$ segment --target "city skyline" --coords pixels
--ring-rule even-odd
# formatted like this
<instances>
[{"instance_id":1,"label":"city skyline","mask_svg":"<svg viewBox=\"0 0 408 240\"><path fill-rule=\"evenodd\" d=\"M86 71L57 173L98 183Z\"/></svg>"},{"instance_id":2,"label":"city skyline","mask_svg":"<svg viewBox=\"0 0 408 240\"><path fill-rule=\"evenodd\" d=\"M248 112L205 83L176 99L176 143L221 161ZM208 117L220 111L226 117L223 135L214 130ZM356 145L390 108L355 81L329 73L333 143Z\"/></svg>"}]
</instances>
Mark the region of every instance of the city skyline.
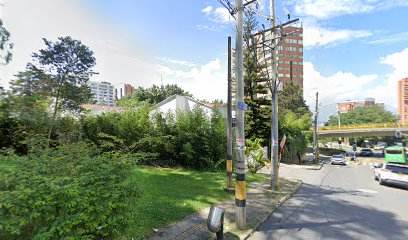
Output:
<instances>
[{"instance_id":1,"label":"city skyline","mask_svg":"<svg viewBox=\"0 0 408 240\"><path fill-rule=\"evenodd\" d=\"M114 84L126 82L136 86L147 86L165 84L176 84L192 94L198 99L226 99L227 81L227 36L235 37L233 17L216 1L160 1L153 4L146 2L95 0L80 1L52 0L33 1L23 0L4 0L4 8L1 15L6 28L11 32L15 46L13 62L2 68L0 75L2 85L16 73L23 70L32 52L38 51L43 45L41 38L55 40L59 36L69 35L80 40L94 51L97 62L96 71L100 73L90 80L94 81L108 81ZM287 0L276 2L276 14L280 21L286 21L287 13L291 13L291 19L299 17L304 30L304 85L306 102L312 107L315 92L319 91L321 102L327 104L340 102L349 99L372 97L386 105L397 106L397 81L408 76L408 48L407 44L408 34L402 20L408 6L408 2L395 0L385 2L356 0L351 2L322 0L310 1L303 0L297 1ZM259 1L259 16L267 13L269 1ZM260 23L268 23L264 18L259 17Z\"/></svg>"}]
</instances>

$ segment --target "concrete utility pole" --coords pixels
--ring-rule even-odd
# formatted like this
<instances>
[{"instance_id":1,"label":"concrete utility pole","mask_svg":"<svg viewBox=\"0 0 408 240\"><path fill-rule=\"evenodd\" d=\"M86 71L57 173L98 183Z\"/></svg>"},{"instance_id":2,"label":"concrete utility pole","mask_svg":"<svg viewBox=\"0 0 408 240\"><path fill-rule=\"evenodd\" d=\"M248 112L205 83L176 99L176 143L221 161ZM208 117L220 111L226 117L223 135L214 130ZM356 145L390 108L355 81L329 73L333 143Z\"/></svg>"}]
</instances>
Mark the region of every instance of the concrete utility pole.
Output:
<instances>
[{"instance_id":1,"label":"concrete utility pole","mask_svg":"<svg viewBox=\"0 0 408 240\"><path fill-rule=\"evenodd\" d=\"M317 162L319 158L319 152L318 147L319 149L318 136L318 92L316 92L316 100L315 113L314 126L313 143L313 151L314 149L313 156L314 162Z\"/></svg>"},{"instance_id":2,"label":"concrete utility pole","mask_svg":"<svg viewBox=\"0 0 408 240\"><path fill-rule=\"evenodd\" d=\"M226 184L226 190L229 191L233 191L232 178L232 124L232 120L231 103L232 99L231 92L231 83L232 79L231 72L231 38L229 35L228 40L228 90L227 97L228 95L227 106L227 125L228 123L227 132L227 156L226 169L227 173Z\"/></svg>"},{"instance_id":3,"label":"concrete utility pole","mask_svg":"<svg viewBox=\"0 0 408 240\"><path fill-rule=\"evenodd\" d=\"M236 209L235 214L237 227L240 229L244 229L246 224L246 175L245 152L244 116L245 111L244 94L243 63L243 12L244 8L243 4L243 0L236 0L237 8L236 26L237 24L236 39L237 65L236 64L237 74L237 82L236 115L237 122L236 125L236 145L237 153L235 166L236 172L236 182L235 201Z\"/></svg>"},{"instance_id":4,"label":"concrete utility pole","mask_svg":"<svg viewBox=\"0 0 408 240\"><path fill-rule=\"evenodd\" d=\"M270 0L270 13L271 35L271 44L272 48L271 55L271 67L272 65L271 74L272 79L271 98L272 112L271 119L272 123L271 124L271 180L271 186L272 190L277 190L279 183L279 154L278 131L278 100L277 91L278 83L277 79L276 62L276 46L275 41L276 37L275 20L274 4L274 0Z\"/></svg>"}]
</instances>

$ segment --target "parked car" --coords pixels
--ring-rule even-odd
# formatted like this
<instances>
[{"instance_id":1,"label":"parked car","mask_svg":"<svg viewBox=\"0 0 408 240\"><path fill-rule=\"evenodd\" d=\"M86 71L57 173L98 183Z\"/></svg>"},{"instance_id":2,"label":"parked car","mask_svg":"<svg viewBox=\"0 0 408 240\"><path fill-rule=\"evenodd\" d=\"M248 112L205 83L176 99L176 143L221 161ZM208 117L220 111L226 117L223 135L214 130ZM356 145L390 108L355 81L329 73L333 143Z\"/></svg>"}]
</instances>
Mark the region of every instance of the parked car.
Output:
<instances>
[{"instance_id":1,"label":"parked car","mask_svg":"<svg viewBox=\"0 0 408 240\"><path fill-rule=\"evenodd\" d=\"M363 148L362 150L361 148L360 155L361 156L373 156L373 154L374 154L372 150L368 148Z\"/></svg>"},{"instance_id":2,"label":"parked car","mask_svg":"<svg viewBox=\"0 0 408 240\"><path fill-rule=\"evenodd\" d=\"M382 185L387 184L391 184L408 187L408 166L406 165L397 164L389 163L381 163L381 164L377 166L373 166L375 167L374 172L374 179L379 181L379 184Z\"/></svg>"},{"instance_id":3,"label":"parked car","mask_svg":"<svg viewBox=\"0 0 408 240\"><path fill-rule=\"evenodd\" d=\"M331 156L330 164L331 163L332 165L337 164L344 165L346 164L345 157L342 155L335 155Z\"/></svg>"}]
</instances>

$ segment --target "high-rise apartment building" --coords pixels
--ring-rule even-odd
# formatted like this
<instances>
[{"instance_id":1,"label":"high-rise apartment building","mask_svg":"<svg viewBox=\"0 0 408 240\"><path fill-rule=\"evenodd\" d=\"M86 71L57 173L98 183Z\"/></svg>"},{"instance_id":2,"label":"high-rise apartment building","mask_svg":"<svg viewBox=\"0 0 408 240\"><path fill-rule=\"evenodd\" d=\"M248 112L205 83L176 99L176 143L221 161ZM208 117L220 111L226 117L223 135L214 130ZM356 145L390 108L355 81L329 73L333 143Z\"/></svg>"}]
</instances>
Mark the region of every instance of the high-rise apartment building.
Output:
<instances>
[{"instance_id":1,"label":"high-rise apartment building","mask_svg":"<svg viewBox=\"0 0 408 240\"><path fill-rule=\"evenodd\" d=\"M288 82L292 82L297 85L303 88L303 28L299 27L288 26L283 28L283 34L284 36L277 47L276 51L278 79L281 83L280 89L282 89L283 85ZM263 44L258 44L257 53L258 62L262 65L266 65L264 72L265 74L267 69L270 75L272 68L272 62L271 49ZM267 41L267 44L271 38L271 33L270 31L263 34L258 34L255 38L255 42L260 43Z\"/></svg>"},{"instance_id":2,"label":"high-rise apartment building","mask_svg":"<svg viewBox=\"0 0 408 240\"><path fill-rule=\"evenodd\" d=\"M93 98L96 102L98 104L109 105L113 106L114 104L114 90L112 84L108 82L95 82L89 81L89 85L91 89L92 95L93 93Z\"/></svg>"},{"instance_id":3,"label":"high-rise apartment building","mask_svg":"<svg viewBox=\"0 0 408 240\"><path fill-rule=\"evenodd\" d=\"M400 118L400 124L407 124L408 122L408 76L407 78L401 79L398 83L398 114Z\"/></svg>"},{"instance_id":4,"label":"high-rise apartment building","mask_svg":"<svg viewBox=\"0 0 408 240\"><path fill-rule=\"evenodd\" d=\"M135 92L135 89L132 85L128 84L122 84L124 83L115 85L115 98L116 100L120 100L122 98L127 95L129 95Z\"/></svg>"},{"instance_id":5,"label":"high-rise apartment building","mask_svg":"<svg viewBox=\"0 0 408 240\"><path fill-rule=\"evenodd\" d=\"M303 28L299 27L288 26L283 28L284 37L277 47L276 51L278 79L280 82L278 90L282 90L285 83L292 82L302 88L303 88ZM271 50L269 47L271 36L271 31L262 34L261 31L255 33L254 41L257 45L257 59L260 66L265 66L262 74L266 77L271 76L272 62ZM236 57L234 48L232 53L232 92L233 104L235 101L236 79L235 77ZM267 82L263 83L267 88ZM270 96L270 92L266 97Z\"/></svg>"}]
</instances>

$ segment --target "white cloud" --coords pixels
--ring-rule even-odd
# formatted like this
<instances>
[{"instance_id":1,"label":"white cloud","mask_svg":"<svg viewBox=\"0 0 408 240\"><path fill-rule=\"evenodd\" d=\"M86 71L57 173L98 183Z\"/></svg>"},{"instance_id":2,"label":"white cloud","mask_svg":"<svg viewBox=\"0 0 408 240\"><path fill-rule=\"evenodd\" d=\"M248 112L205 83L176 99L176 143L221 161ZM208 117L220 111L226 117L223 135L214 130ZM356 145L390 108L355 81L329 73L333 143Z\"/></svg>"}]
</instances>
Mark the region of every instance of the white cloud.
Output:
<instances>
[{"instance_id":1,"label":"white cloud","mask_svg":"<svg viewBox=\"0 0 408 240\"><path fill-rule=\"evenodd\" d=\"M314 65L310 62L304 62L304 89L305 93L304 95L306 100L309 105L313 105L315 92L319 92L320 102L327 104L336 103L348 99L358 99L370 96L362 96L364 87L376 80L378 76L374 74L368 75L357 76L352 73L340 71L330 76L323 76L320 72L315 69Z\"/></svg>"},{"instance_id":2,"label":"white cloud","mask_svg":"<svg viewBox=\"0 0 408 240\"><path fill-rule=\"evenodd\" d=\"M187 70L176 69L166 66L160 64L159 69L163 74L164 84L173 83L178 85L187 91L193 94L193 96L199 99L204 99L208 100L221 99L226 100L227 90L226 72L226 68L219 59L214 59L207 63L200 66L191 67Z\"/></svg>"},{"instance_id":3,"label":"white cloud","mask_svg":"<svg viewBox=\"0 0 408 240\"><path fill-rule=\"evenodd\" d=\"M333 30L327 29L316 25L310 24L306 24L306 27L304 27L304 46L311 48L315 47L332 46L342 43L348 42L356 39L368 37L373 35L371 32L362 30L345 30L347 29Z\"/></svg>"},{"instance_id":4,"label":"white cloud","mask_svg":"<svg viewBox=\"0 0 408 240\"><path fill-rule=\"evenodd\" d=\"M366 13L388 9L398 7L404 7L408 6L408 1L404 0L389 0L385 1L375 0L287 0L284 5L293 9L297 15L304 16L308 16L313 17L319 19L326 19L338 16L345 15L353 14Z\"/></svg>"},{"instance_id":5,"label":"white cloud","mask_svg":"<svg viewBox=\"0 0 408 240\"><path fill-rule=\"evenodd\" d=\"M179 60L167 58L161 57L157 57L158 60L163 62L168 63L184 66L189 67L195 67L196 65L196 64L183 60Z\"/></svg>"},{"instance_id":6,"label":"white cloud","mask_svg":"<svg viewBox=\"0 0 408 240\"><path fill-rule=\"evenodd\" d=\"M397 107L397 89L398 81L404 78L408 77L408 48L386 56L380 59L380 63L382 63L391 66L394 70L383 78L387 79L386 83L380 86L368 90L368 93L375 95L378 100L384 102L388 105L395 107Z\"/></svg>"},{"instance_id":7,"label":"white cloud","mask_svg":"<svg viewBox=\"0 0 408 240\"><path fill-rule=\"evenodd\" d=\"M125 35L117 26L112 26L92 14L83 7L79 6L77 1L55 0L44 0L40 1L22 0L6 0L4 10L4 21L5 25L12 34L12 40L15 45L13 60L10 64L4 67L0 73L0 79L2 79L3 85L7 85L6 81L11 80L16 72L24 70L26 63L31 61L31 54L44 47L42 40L44 38L54 41L60 36L65 36L69 35L76 39L80 40L94 52L97 62L95 70L100 73L94 76L92 80L99 81L107 81L113 83L126 82L137 86L140 85L144 86L151 84L152 79L160 79L159 75L149 53L133 47L139 45ZM143 46L140 48L147 48Z\"/></svg>"},{"instance_id":8,"label":"white cloud","mask_svg":"<svg viewBox=\"0 0 408 240\"><path fill-rule=\"evenodd\" d=\"M233 23L234 19L230 14L228 10L224 7L218 7L208 6L203 9L200 11L204 13L205 17L209 23L207 24L199 24L194 27L198 30L202 30L213 31L218 32L225 28L227 25Z\"/></svg>"},{"instance_id":9,"label":"white cloud","mask_svg":"<svg viewBox=\"0 0 408 240\"><path fill-rule=\"evenodd\" d=\"M381 44L392 44L403 41L408 41L408 32L397 33L395 34L390 34L386 32L382 32L384 33L378 34L380 36L376 39L368 41L367 43L376 45Z\"/></svg>"},{"instance_id":10,"label":"white cloud","mask_svg":"<svg viewBox=\"0 0 408 240\"><path fill-rule=\"evenodd\" d=\"M211 6L207 6L206 8L202 9L202 12L206 14L208 14L212 12L213 11L213 7Z\"/></svg>"}]
</instances>

